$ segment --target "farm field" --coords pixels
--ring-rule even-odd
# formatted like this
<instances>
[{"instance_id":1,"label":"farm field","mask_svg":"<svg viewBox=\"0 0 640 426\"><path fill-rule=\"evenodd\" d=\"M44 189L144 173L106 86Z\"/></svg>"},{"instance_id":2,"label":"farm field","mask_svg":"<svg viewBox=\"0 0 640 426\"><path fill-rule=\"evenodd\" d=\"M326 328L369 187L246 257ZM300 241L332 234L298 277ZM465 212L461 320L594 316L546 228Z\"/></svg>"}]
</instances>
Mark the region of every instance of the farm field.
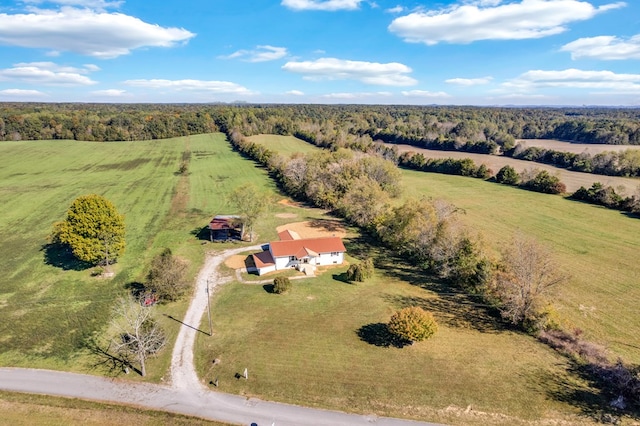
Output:
<instances>
[{"instance_id":1,"label":"farm field","mask_svg":"<svg viewBox=\"0 0 640 426\"><path fill-rule=\"evenodd\" d=\"M585 152L594 155L603 152L618 152L628 150L636 150L640 149L640 146L636 145L622 145L600 144L588 144L568 142L549 139L516 139L516 144L519 144L525 147L536 147L558 151L576 153L581 153Z\"/></svg>"},{"instance_id":2,"label":"farm field","mask_svg":"<svg viewBox=\"0 0 640 426\"><path fill-rule=\"evenodd\" d=\"M621 356L631 362L640 362L640 314L636 306L640 291L637 280L640 275L640 266L637 261L637 254L640 247L640 220L615 211L596 206L568 200L556 195L540 194L476 179L403 170L405 187L424 196L448 200L466 212L462 217L472 231L478 232L495 249L503 247L516 231L534 237L554 252L559 264L572 277L569 283L556 289L554 303L563 317L576 327L584 330L586 337L604 345L612 351L612 357Z\"/></svg>"},{"instance_id":3,"label":"farm field","mask_svg":"<svg viewBox=\"0 0 640 426\"><path fill-rule=\"evenodd\" d=\"M224 244L204 244L196 236L214 215L234 210L225 201L225 196L237 186L251 182L275 200L275 188L262 169L233 152L222 133L156 141L100 143L63 141L4 142L0 144L0 261L0 312L5 320L0 323L0 365L46 368L91 372L95 361L83 351L87 338L102 329L108 320L112 304L117 297L126 293L126 285L143 280L150 259L165 247L189 261L192 277L200 269L205 251L225 247ZM47 237L55 221L62 220L69 205L77 196L96 192L110 199L125 217L127 230L125 254L114 267L116 275L112 280L91 277L91 270L79 270L75 264L46 249ZM151 360L148 368L151 380L159 380L168 368L171 349L167 348L159 358ZM268 239L276 236L275 230L284 220L271 215L256 228L257 234ZM186 308L186 302L161 306L162 313L180 317ZM160 317L170 338L177 334L178 326L174 321ZM179 176L176 172L184 156L189 158L189 175ZM275 211L289 212L296 209L273 202Z\"/></svg>"},{"instance_id":4,"label":"farm field","mask_svg":"<svg viewBox=\"0 0 640 426\"><path fill-rule=\"evenodd\" d=\"M571 171L545 164L529 161L516 159L500 155L492 155L451 151L433 150L415 147L410 145L398 144L384 144L388 146L396 147L400 153L405 152L421 152L425 157L438 159L447 158L461 159L468 158L473 160L477 165L484 164L496 173L506 165L512 166L517 172L521 172L526 169L530 170L533 169L546 170L552 175L557 175L567 188L567 192L572 193L582 186L589 188L595 182L599 182L605 185L612 186L620 193L619 188L624 188L623 194L631 195L635 193L640 185L640 179L612 176L607 176L588 173Z\"/></svg>"}]
</instances>

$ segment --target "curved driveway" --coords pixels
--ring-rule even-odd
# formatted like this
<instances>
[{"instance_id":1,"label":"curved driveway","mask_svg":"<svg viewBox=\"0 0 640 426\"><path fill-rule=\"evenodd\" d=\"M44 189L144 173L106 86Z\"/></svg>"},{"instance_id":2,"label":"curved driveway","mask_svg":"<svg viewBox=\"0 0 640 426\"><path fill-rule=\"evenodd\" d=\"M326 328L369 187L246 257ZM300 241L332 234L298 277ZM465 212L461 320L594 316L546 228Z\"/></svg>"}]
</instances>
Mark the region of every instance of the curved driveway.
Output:
<instances>
[{"instance_id":1,"label":"curved driveway","mask_svg":"<svg viewBox=\"0 0 640 426\"><path fill-rule=\"evenodd\" d=\"M189 415L231 423L284 426L342 426L374 424L388 426L434 425L433 424L369 415L359 415L270 402L212 391L202 384L198 378L193 363L193 351L197 330L188 326L183 326L178 335L172 356L171 373L171 382L169 386L144 383L134 383L119 379L113 379L73 373L44 370L11 368L0 368L0 390L43 394L128 404ZM261 247L254 246L228 250L214 256L208 256L198 276L194 295L183 322L197 328L207 306L207 285L211 289L221 282L217 267L228 256Z\"/></svg>"}]
</instances>

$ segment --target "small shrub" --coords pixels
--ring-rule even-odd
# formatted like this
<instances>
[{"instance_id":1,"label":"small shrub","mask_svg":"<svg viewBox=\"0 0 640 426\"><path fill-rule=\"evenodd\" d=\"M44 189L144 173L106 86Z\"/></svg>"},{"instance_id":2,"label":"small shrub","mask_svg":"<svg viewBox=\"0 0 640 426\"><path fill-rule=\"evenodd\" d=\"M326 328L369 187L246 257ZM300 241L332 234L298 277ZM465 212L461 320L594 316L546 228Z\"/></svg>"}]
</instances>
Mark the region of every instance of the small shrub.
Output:
<instances>
[{"instance_id":1,"label":"small shrub","mask_svg":"<svg viewBox=\"0 0 640 426\"><path fill-rule=\"evenodd\" d=\"M374 271L373 261L369 258L360 263L351 265L350 266L347 271L346 274L348 280L354 282L363 282L372 276Z\"/></svg>"},{"instance_id":2,"label":"small shrub","mask_svg":"<svg viewBox=\"0 0 640 426\"><path fill-rule=\"evenodd\" d=\"M437 330L437 324L432 314L419 307L409 307L400 310L393 314L388 325L389 331L395 335L401 338L411 342L426 340L435 334Z\"/></svg>"},{"instance_id":3,"label":"small shrub","mask_svg":"<svg viewBox=\"0 0 640 426\"><path fill-rule=\"evenodd\" d=\"M277 294L282 294L287 292L291 290L292 287L291 282L288 277L280 276L279 276L274 279L273 288L273 292Z\"/></svg>"}]
</instances>

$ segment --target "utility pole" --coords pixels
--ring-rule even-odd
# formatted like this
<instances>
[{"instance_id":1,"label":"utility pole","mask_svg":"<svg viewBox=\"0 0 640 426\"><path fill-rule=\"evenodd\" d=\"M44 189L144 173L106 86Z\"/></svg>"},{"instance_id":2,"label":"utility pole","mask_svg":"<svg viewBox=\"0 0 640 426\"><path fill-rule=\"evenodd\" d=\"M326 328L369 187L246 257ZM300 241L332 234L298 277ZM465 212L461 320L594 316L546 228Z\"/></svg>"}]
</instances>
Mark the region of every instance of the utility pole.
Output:
<instances>
[{"instance_id":1,"label":"utility pole","mask_svg":"<svg viewBox=\"0 0 640 426\"><path fill-rule=\"evenodd\" d=\"M207 299L208 317L209 321L210 331L209 335L212 336L212 322L211 317L210 304L209 287L210 283L209 279L207 279L207 283L206 292Z\"/></svg>"}]
</instances>

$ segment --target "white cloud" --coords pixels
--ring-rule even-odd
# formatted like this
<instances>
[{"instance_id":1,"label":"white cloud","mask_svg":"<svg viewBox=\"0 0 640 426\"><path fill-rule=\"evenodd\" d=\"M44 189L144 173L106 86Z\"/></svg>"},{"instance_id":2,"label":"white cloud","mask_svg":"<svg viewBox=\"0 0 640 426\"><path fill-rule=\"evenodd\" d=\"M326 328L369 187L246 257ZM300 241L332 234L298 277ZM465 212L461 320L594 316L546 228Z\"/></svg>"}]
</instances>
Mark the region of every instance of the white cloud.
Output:
<instances>
[{"instance_id":1,"label":"white cloud","mask_svg":"<svg viewBox=\"0 0 640 426\"><path fill-rule=\"evenodd\" d=\"M412 72L411 68L401 63L381 63L358 61L344 60L333 58L323 58L313 61L293 62L288 62L281 68L287 71L302 74L306 80L356 80L368 84L375 85L398 86L408 86L417 84L417 80L407 75Z\"/></svg>"},{"instance_id":2,"label":"white cloud","mask_svg":"<svg viewBox=\"0 0 640 426\"><path fill-rule=\"evenodd\" d=\"M385 12L395 14L403 12L405 9L406 8L400 5L397 5L397 6L390 8L386 9Z\"/></svg>"},{"instance_id":3,"label":"white cloud","mask_svg":"<svg viewBox=\"0 0 640 426\"><path fill-rule=\"evenodd\" d=\"M562 46L561 51L570 52L572 59L589 58L603 60L617 60L640 59L640 34L626 39L613 36L602 36L581 38Z\"/></svg>"},{"instance_id":4,"label":"white cloud","mask_svg":"<svg viewBox=\"0 0 640 426\"><path fill-rule=\"evenodd\" d=\"M50 49L57 52L66 51L106 59L128 54L135 49L143 47L171 47L181 42L185 42L196 35L184 29L174 28L166 28L144 22L137 18L119 13L109 13L66 7L58 11L40 10L25 14L0 14L0 44L32 48Z\"/></svg>"},{"instance_id":5,"label":"white cloud","mask_svg":"<svg viewBox=\"0 0 640 426\"><path fill-rule=\"evenodd\" d=\"M0 69L0 81L19 81L32 84L52 85L75 86L92 85L97 83L85 75L96 69L92 67L88 68L78 68L74 67L60 66L51 62L34 62L32 63L22 63L14 64L13 68Z\"/></svg>"},{"instance_id":6,"label":"white cloud","mask_svg":"<svg viewBox=\"0 0 640 426\"><path fill-rule=\"evenodd\" d=\"M191 80L192 79L177 80L155 79L139 79L135 80L127 80L124 83L130 86L157 89L163 89L179 91L203 91L215 93L220 93L244 95L251 95L256 93L244 87L233 82L219 81Z\"/></svg>"},{"instance_id":7,"label":"white cloud","mask_svg":"<svg viewBox=\"0 0 640 426\"><path fill-rule=\"evenodd\" d=\"M6 89L4 90L0 90L0 96L17 97L38 97L47 96L43 92L36 90L12 89Z\"/></svg>"},{"instance_id":8,"label":"white cloud","mask_svg":"<svg viewBox=\"0 0 640 426\"><path fill-rule=\"evenodd\" d=\"M291 90L286 92L286 94L290 95L299 96L303 96L304 94L304 92L297 90Z\"/></svg>"},{"instance_id":9,"label":"white cloud","mask_svg":"<svg viewBox=\"0 0 640 426\"><path fill-rule=\"evenodd\" d=\"M255 50L240 50L226 56L220 56L219 59L234 59L239 58L248 62L262 62L280 59L288 55L287 49L283 47L276 47L268 45L258 45Z\"/></svg>"},{"instance_id":10,"label":"white cloud","mask_svg":"<svg viewBox=\"0 0 640 426\"><path fill-rule=\"evenodd\" d=\"M489 76L486 77L478 78L467 79L469 78L454 78L445 80L446 83L459 85L463 86L467 86L482 85L487 84L491 82L493 78Z\"/></svg>"},{"instance_id":11,"label":"white cloud","mask_svg":"<svg viewBox=\"0 0 640 426\"><path fill-rule=\"evenodd\" d=\"M619 74L609 71L587 71L575 69L567 69L555 71L531 70L510 81L503 84L504 88L521 92L529 92L534 90L547 88L560 89L565 88L594 90L609 93L629 94L630 93L640 93L640 74Z\"/></svg>"},{"instance_id":12,"label":"white cloud","mask_svg":"<svg viewBox=\"0 0 640 426\"><path fill-rule=\"evenodd\" d=\"M111 97L118 97L122 96L126 94L126 91L121 89L105 89L107 90L102 90L92 91L91 93L95 95Z\"/></svg>"},{"instance_id":13,"label":"white cloud","mask_svg":"<svg viewBox=\"0 0 640 426\"><path fill-rule=\"evenodd\" d=\"M421 90L413 90L411 91L401 91L402 95L409 97L432 98L448 98L452 96L445 92L439 91L441 92L433 92Z\"/></svg>"},{"instance_id":14,"label":"white cloud","mask_svg":"<svg viewBox=\"0 0 640 426\"><path fill-rule=\"evenodd\" d=\"M360 3L365 0L282 0L281 4L286 7L297 11L308 10L326 11L349 10L355 10L359 8Z\"/></svg>"},{"instance_id":15,"label":"white cloud","mask_svg":"<svg viewBox=\"0 0 640 426\"><path fill-rule=\"evenodd\" d=\"M24 3L31 4L53 3L57 5L70 6L80 6L80 7L93 9L102 10L109 8L117 8L121 6L125 1L116 1L94 0L23 0Z\"/></svg>"},{"instance_id":16,"label":"white cloud","mask_svg":"<svg viewBox=\"0 0 640 426\"><path fill-rule=\"evenodd\" d=\"M586 1L574 0L524 0L502 4L502 1L493 0L454 5L445 9L414 12L393 20L388 29L408 42L424 43L431 46L440 42L457 43L468 43L480 40L509 40L539 38L565 32L567 24L576 21L587 20L602 12L625 6L624 2L618 2L596 7Z\"/></svg>"}]
</instances>

